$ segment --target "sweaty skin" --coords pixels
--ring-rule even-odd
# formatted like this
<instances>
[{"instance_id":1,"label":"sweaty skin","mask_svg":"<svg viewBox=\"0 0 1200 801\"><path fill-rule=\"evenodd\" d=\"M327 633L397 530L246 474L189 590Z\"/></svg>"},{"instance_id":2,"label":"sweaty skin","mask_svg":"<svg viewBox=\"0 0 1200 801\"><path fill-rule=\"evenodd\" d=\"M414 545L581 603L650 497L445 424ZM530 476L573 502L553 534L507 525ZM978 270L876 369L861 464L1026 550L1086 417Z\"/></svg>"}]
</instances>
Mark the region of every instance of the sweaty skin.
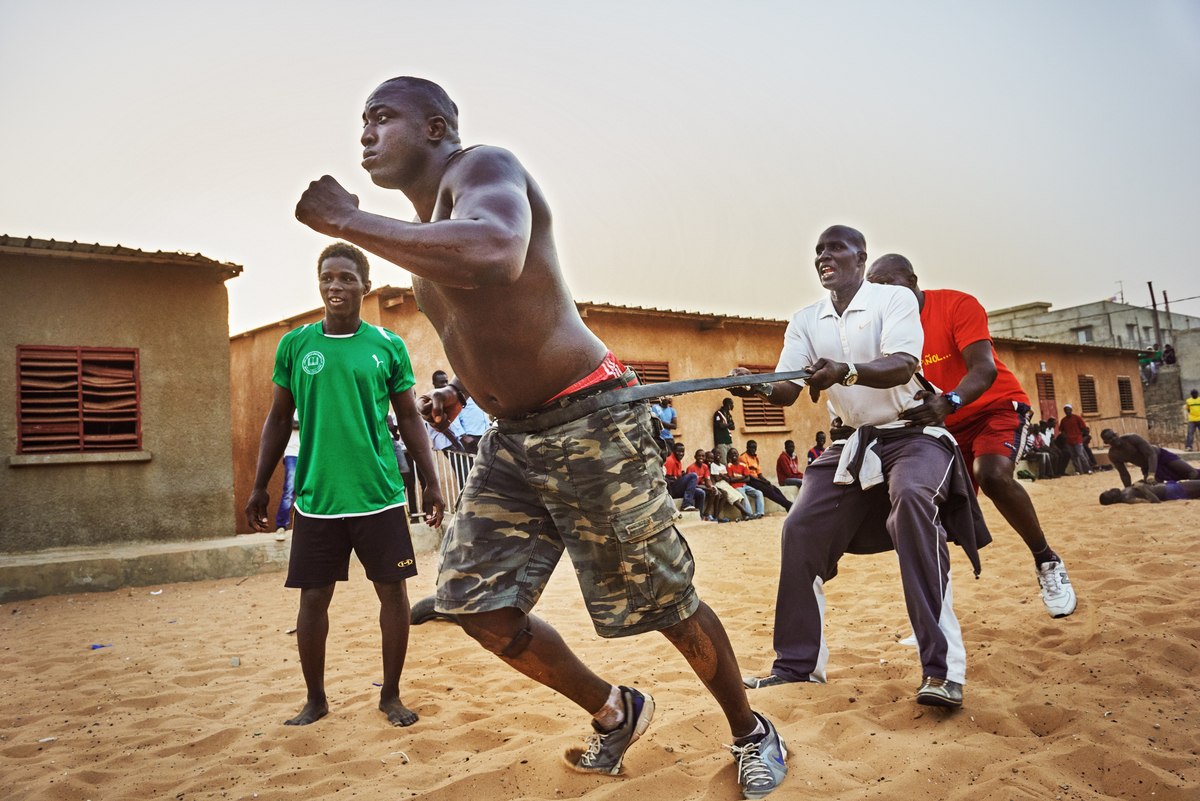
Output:
<instances>
[{"instance_id":1,"label":"sweaty skin","mask_svg":"<svg viewBox=\"0 0 1200 801\"><path fill-rule=\"evenodd\" d=\"M344 239L412 272L416 300L438 333L459 383L483 410L496 417L511 418L532 412L560 391L588 375L605 358L606 346L584 325L560 271L552 230L551 212L542 191L514 155L498 147L478 146L464 150L442 117L427 118L407 101L404 91L385 82L367 99L363 128L364 166L378 186L403 190L418 211L418 222L409 223L360 211L357 199L327 175L311 184L298 203L296 217L319 232Z\"/></svg>"},{"instance_id":2,"label":"sweaty skin","mask_svg":"<svg viewBox=\"0 0 1200 801\"><path fill-rule=\"evenodd\" d=\"M1159 450L1137 434L1118 436L1110 429L1106 429L1100 434L1108 449L1109 459L1120 477L1124 486L1129 487L1132 483L1126 464L1133 464L1142 470L1144 484L1157 484L1156 471L1157 471ZM1194 480L1198 478L1197 471L1189 465L1185 465L1183 469L1191 471L1190 475L1180 476L1185 479Z\"/></svg>"},{"instance_id":3,"label":"sweaty skin","mask_svg":"<svg viewBox=\"0 0 1200 801\"><path fill-rule=\"evenodd\" d=\"M463 149L454 123L431 109L401 81L388 81L377 88L367 100L363 115L363 165L377 186L403 191L417 211L417 222L406 222L361 211L358 200L329 175L312 182L296 206L297 219L320 233L343 239L411 272L416 299L437 332L456 374L449 385L418 398L418 406L433 426L444 428L451 422L443 410L465 390L485 412L502 419L526 415L597 368L608 352L604 344L585 327L558 267L549 206L538 185L511 152L487 145ZM584 666L548 624L511 607L457 617L465 632L519 671L561 693L592 714L604 707L613 687ZM749 707L734 652L716 615L702 602L696 614L662 632L684 655L722 706L734 738L750 734L758 724ZM527 626L533 635L527 647L514 657L502 656L506 647Z\"/></svg>"}]
</instances>

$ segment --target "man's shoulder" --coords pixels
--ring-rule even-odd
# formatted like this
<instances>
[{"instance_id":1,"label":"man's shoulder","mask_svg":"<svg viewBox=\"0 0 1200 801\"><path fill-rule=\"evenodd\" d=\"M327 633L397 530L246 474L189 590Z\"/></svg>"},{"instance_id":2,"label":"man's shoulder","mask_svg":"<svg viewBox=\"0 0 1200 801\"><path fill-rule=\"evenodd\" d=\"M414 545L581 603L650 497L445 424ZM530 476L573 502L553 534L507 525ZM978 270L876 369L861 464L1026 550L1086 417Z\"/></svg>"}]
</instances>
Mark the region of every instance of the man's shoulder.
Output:
<instances>
[{"instance_id":1,"label":"man's shoulder","mask_svg":"<svg viewBox=\"0 0 1200 801\"><path fill-rule=\"evenodd\" d=\"M472 186L501 183L525 179L526 171L518 158L510 151L504 148L490 145L475 145L461 151L460 155L445 173L443 183L452 186Z\"/></svg>"},{"instance_id":2,"label":"man's shoulder","mask_svg":"<svg viewBox=\"0 0 1200 801\"><path fill-rule=\"evenodd\" d=\"M864 305L879 307L891 306L894 302L905 306L917 306L916 297L909 288L883 284L876 284L865 281L855 296L856 301L861 296Z\"/></svg>"},{"instance_id":3,"label":"man's shoulder","mask_svg":"<svg viewBox=\"0 0 1200 801\"><path fill-rule=\"evenodd\" d=\"M927 289L923 291L927 298L931 296L935 299L945 303L956 303L965 301L972 301L978 303L976 298L968 293L957 290L956 289Z\"/></svg>"},{"instance_id":4,"label":"man's shoulder","mask_svg":"<svg viewBox=\"0 0 1200 801\"><path fill-rule=\"evenodd\" d=\"M377 341L381 340L391 345L406 349L406 345L400 335L384 327L367 323L367 329L366 334L369 339Z\"/></svg>"},{"instance_id":5,"label":"man's shoulder","mask_svg":"<svg viewBox=\"0 0 1200 801\"><path fill-rule=\"evenodd\" d=\"M279 350L282 351L289 347L293 347L308 338L311 334L314 326L319 326L321 323L308 323L300 326L285 333L281 339L279 345Z\"/></svg>"}]
</instances>

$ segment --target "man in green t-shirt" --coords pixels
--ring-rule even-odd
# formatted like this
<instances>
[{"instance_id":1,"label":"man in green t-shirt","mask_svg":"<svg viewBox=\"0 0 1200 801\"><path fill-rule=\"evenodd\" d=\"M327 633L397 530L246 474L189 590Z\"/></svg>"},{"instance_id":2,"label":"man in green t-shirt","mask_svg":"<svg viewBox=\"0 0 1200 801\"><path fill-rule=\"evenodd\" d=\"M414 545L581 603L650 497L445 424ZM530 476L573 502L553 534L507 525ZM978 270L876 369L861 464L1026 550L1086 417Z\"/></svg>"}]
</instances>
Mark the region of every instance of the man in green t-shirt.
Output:
<instances>
[{"instance_id":1,"label":"man in green t-shirt","mask_svg":"<svg viewBox=\"0 0 1200 801\"><path fill-rule=\"evenodd\" d=\"M416 406L413 373L406 347L397 334L361 321L361 299L370 290L369 265L363 252L341 241L326 248L318 259L318 279L325 310L324 320L289 331L280 342L276 355L273 402L263 429L254 488L246 506L247 519L254 530L267 531L268 483L287 445L294 410L299 414L300 448L296 467L293 535L286 586L302 590L297 626L299 655L307 688L307 704L287 725L309 725L329 713L323 680L329 606L337 581L347 581L351 549L358 555L380 598L384 672L379 706L393 725L410 726L418 717L399 700L399 681L407 649L410 617L405 580L416 575L415 559L407 522L406 498L386 420L389 404L395 409L400 435L427 483L420 499L429 526L439 526L444 508L428 438Z\"/></svg>"}]
</instances>

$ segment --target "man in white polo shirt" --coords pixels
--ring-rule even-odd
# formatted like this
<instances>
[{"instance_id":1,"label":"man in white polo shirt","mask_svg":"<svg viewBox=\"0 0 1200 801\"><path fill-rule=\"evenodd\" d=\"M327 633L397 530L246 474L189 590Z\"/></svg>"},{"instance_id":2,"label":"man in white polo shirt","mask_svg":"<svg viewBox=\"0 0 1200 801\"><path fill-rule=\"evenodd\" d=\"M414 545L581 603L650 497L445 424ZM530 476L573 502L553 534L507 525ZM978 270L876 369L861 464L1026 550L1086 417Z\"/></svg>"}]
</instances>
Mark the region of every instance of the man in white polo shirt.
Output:
<instances>
[{"instance_id":1,"label":"man in white polo shirt","mask_svg":"<svg viewBox=\"0 0 1200 801\"><path fill-rule=\"evenodd\" d=\"M952 605L946 528L950 528L978 570L976 547L990 542L953 439L941 429L914 427L899 418L904 410L921 404L916 395L924 389L916 376L924 342L918 306L911 292L864 282L867 257L864 236L850 227L834 226L822 233L816 248L816 270L830 297L794 314L787 330L778 371L809 369L813 375L806 383L814 403L826 390L831 413L857 432L847 441L834 442L807 470L801 491L784 525L781 572L773 642L777 656L769 676L744 680L750 689L803 681L825 682L828 653L823 636L824 584L835 576L841 554L897 550L907 610L917 638L924 675L916 700L929 705L960 707L965 670L965 649ZM780 382L769 386L768 403L787 407L798 399L805 382Z\"/></svg>"}]
</instances>

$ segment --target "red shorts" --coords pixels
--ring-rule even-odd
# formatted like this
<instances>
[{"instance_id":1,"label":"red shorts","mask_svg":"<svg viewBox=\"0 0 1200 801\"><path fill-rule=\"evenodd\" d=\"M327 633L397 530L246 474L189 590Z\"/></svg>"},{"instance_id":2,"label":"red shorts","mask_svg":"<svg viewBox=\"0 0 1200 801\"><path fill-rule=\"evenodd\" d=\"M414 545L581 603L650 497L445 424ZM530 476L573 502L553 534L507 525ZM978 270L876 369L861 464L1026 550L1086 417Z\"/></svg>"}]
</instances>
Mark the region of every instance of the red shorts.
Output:
<instances>
[{"instance_id":1,"label":"red shorts","mask_svg":"<svg viewBox=\"0 0 1200 801\"><path fill-rule=\"evenodd\" d=\"M978 487L974 472L974 461L976 457L989 454L1001 455L1015 463L1024 455L1027 443L1031 409L1027 404L1009 400L1000 400L987 405L967 419L948 428L957 441L977 493Z\"/></svg>"}]
</instances>

